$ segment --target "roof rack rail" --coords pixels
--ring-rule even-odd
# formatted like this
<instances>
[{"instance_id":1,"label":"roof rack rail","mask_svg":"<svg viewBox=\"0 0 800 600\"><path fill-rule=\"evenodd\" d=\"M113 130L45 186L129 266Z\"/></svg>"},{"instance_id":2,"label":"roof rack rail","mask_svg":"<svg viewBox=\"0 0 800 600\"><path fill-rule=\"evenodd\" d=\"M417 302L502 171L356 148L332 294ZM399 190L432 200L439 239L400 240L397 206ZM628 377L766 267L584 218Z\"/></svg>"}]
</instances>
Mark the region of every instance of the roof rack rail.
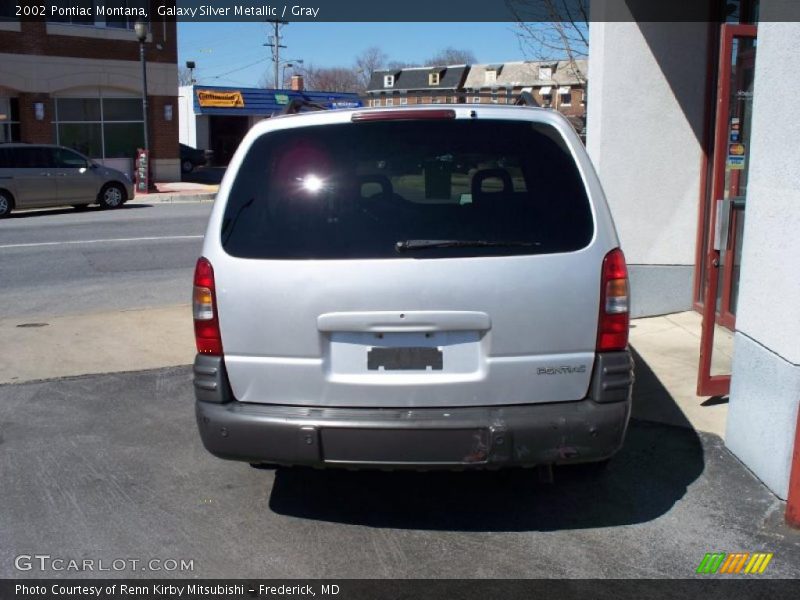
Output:
<instances>
[{"instance_id":1,"label":"roof rack rail","mask_svg":"<svg viewBox=\"0 0 800 600\"><path fill-rule=\"evenodd\" d=\"M285 115L292 114L296 114L301 112L303 108L306 108L314 110L328 110L328 108L322 104L316 103L304 98L294 98L286 105L281 114Z\"/></svg>"}]
</instances>

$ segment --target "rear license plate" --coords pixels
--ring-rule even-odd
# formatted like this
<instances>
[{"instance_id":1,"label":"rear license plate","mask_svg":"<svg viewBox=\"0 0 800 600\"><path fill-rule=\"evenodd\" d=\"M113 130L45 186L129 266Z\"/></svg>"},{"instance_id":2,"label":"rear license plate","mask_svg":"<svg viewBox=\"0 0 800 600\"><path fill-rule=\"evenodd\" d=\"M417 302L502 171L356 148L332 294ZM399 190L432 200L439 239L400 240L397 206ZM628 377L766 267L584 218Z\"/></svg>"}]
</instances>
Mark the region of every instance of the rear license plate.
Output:
<instances>
[{"instance_id":1,"label":"rear license plate","mask_svg":"<svg viewBox=\"0 0 800 600\"><path fill-rule=\"evenodd\" d=\"M367 366L368 370L412 370L443 370L443 354L441 350L435 347L394 347L390 348L380 347L373 347L368 351L367 360Z\"/></svg>"}]
</instances>

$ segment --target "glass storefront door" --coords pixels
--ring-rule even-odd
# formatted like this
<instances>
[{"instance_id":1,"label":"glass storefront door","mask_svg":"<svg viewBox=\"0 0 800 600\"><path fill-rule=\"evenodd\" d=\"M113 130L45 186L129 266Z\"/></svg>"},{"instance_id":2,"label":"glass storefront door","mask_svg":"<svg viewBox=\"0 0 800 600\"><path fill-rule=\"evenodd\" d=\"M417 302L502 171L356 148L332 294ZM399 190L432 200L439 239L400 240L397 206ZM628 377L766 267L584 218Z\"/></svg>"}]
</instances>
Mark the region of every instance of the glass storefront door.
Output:
<instances>
[{"instance_id":1,"label":"glass storefront door","mask_svg":"<svg viewBox=\"0 0 800 600\"><path fill-rule=\"evenodd\" d=\"M756 25L726 24L722 26L711 188L711 203L708 223L711 228L707 236L703 282L703 322L698 379L698 395L723 395L728 393L730 382L730 350L722 340L730 335L718 332L719 325L732 330L735 323L740 265L747 192L756 41Z\"/></svg>"}]
</instances>

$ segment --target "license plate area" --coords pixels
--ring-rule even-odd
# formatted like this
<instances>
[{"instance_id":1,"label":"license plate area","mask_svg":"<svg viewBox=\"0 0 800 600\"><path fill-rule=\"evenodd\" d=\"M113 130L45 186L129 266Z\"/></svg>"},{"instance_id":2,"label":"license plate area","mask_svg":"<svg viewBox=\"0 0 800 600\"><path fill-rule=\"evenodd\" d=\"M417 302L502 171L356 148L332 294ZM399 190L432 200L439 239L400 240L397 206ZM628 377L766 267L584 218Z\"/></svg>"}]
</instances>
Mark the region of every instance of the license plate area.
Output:
<instances>
[{"instance_id":1,"label":"license plate area","mask_svg":"<svg viewBox=\"0 0 800 600\"><path fill-rule=\"evenodd\" d=\"M456 464L478 464L487 462L490 443L490 431L484 428L448 429L373 429L351 428L325 428L320 432L325 462L332 463L371 464L411 464L415 465Z\"/></svg>"},{"instance_id":2,"label":"license plate area","mask_svg":"<svg viewBox=\"0 0 800 600\"><path fill-rule=\"evenodd\" d=\"M331 378L351 377L362 377L366 381L384 382L397 379L408 382L409 378L422 377L429 379L456 376L473 376L480 371L482 347L480 333L467 331L447 332L333 332L330 336L326 351L326 367Z\"/></svg>"},{"instance_id":3,"label":"license plate area","mask_svg":"<svg viewBox=\"0 0 800 600\"><path fill-rule=\"evenodd\" d=\"M437 347L372 347L367 354L367 369L372 371L381 370L430 370L439 371L443 369L443 352Z\"/></svg>"}]
</instances>

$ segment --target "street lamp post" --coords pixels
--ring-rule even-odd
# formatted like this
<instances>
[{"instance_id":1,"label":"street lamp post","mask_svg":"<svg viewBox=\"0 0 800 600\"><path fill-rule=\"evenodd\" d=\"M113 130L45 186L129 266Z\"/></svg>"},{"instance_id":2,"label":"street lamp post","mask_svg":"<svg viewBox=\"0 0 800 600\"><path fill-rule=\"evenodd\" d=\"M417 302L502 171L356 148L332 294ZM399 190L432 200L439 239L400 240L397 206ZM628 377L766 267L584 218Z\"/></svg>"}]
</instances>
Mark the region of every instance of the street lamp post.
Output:
<instances>
[{"instance_id":1,"label":"street lamp post","mask_svg":"<svg viewBox=\"0 0 800 600\"><path fill-rule=\"evenodd\" d=\"M147 151L149 156L148 116L148 106L147 75L145 49L145 42L147 38L148 29L146 21L138 20L134 26L135 33L139 42L140 59L142 70L142 100L144 127L144 150Z\"/></svg>"}]
</instances>

